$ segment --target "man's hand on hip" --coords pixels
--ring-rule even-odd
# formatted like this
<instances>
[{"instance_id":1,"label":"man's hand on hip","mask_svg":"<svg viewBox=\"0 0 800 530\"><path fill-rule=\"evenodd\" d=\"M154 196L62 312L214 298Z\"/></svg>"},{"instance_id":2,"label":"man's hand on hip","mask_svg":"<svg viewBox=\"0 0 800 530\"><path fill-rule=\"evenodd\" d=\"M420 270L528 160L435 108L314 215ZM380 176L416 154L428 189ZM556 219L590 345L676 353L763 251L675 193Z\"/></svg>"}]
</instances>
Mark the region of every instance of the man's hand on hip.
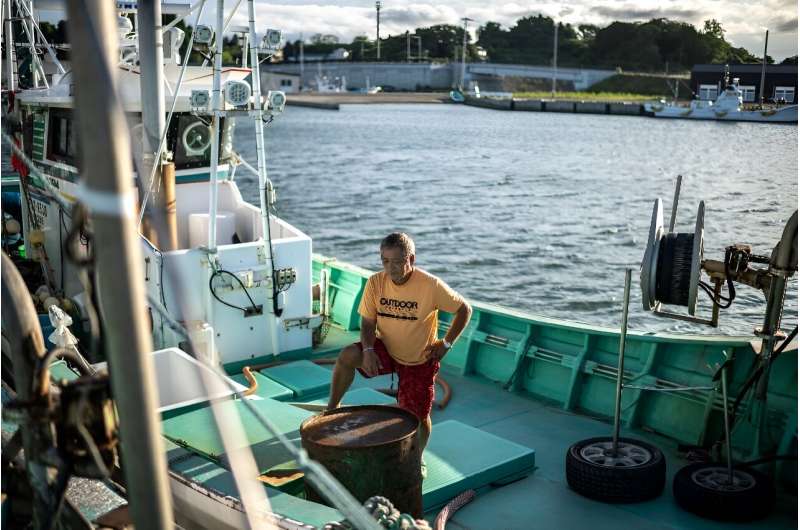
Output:
<instances>
[{"instance_id":1,"label":"man's hand on hip","mask_svg":"<svg viewBox=\"0 0 800 530\"><path fill-rule=\"evenodd\" d=\"M426 359L433 361L439 361L446 355L450 348L447 348L442 340L436 340L426 348L424 353Z\"/></svg>"},{"instance_id":2,"label":"man's hand on hip","mask_svg":"<svg viewBox=\"0 0 800 530\"><path fill-rule=\"evenodd\" d=\"M373 348L367 348L362 351L362 369L371 377L378 375L381 365L378 357Z\"/></svg>"}]
</instances>

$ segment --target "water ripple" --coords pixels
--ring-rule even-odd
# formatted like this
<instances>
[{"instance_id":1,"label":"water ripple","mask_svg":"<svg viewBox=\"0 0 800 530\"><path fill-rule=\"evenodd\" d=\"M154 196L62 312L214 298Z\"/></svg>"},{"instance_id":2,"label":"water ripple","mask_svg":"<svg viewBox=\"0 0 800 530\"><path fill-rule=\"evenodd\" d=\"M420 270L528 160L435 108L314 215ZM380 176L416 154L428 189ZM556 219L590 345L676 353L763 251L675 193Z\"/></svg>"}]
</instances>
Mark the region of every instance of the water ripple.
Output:
<instances>
[{"instance_id":1,"label":"water ripple","mask_svg":"<svg viewBox=\"0 0 800 530\"><path fill-rule=\"evenodd\" d=\"M661 196L668 224L676 175L684 175L677 220L678 232L693 231L698 201L706 200L705 256L721 260L727 245L749 242L756 253L769 255L797 203L797 127L665 121L643 118L537 113L502 113L451 105L349 105L336 112L290 107L267 128L268 172L278 190L278 209L284 218L314 238L314 250L374 270L379 265L377 244L384 233L407 229L416 239L419 264L469 297L558 318L619 327L625 266L633 268L636 283L654 200ZM742 285L734 307L722 313L720 331L748 335L762 320L764 304L761 294ZM715 330L655 317L642 311L636 284L632 291L630 321L632 329L709 333ZM256 159L251 125L236 129L238 149L249 160ZM241 171L236 178L246 200L258 204L257 182ZM785 326L797 320L797 277L790 281ZM709 313L708 303L701 301L700 312Z\"/></svg>"}]
</instances>

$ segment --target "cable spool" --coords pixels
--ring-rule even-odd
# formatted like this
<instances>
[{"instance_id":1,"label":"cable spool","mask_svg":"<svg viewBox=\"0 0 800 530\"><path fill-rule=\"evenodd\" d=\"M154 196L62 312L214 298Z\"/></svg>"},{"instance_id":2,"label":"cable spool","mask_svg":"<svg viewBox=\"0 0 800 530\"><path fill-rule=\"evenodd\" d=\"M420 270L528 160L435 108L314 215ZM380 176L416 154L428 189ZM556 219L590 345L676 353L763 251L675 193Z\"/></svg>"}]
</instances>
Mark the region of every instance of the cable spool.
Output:
<instances>
[{"instance_id":1,"label":"cable spool","mask_svg":"<svg viewBox=\"0 0 800 530\"><path fill-rule=\"evenodd\" d=\"M657 199L654 204L648 240L640 272L643 308L647 311L657 310L659 303L686 306L690 315L694 315L696 311L697 295L700 278L700 270L703 258L704 214L704 201L699 204L694 233L665 232L663 220L663 208L661 199Z\"/></svg>"}]
</instances>

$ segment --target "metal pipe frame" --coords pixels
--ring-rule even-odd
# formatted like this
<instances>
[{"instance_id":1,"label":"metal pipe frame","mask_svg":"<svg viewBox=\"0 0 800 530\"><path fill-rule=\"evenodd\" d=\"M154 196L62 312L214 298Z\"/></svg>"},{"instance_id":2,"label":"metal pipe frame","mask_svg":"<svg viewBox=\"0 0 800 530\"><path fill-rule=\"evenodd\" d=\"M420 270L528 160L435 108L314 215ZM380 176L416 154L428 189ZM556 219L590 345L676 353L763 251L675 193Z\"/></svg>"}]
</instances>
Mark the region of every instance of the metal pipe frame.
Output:
<instances>
[{"instance_id":1,"label":"metal pipe frame","mask_svg":"<svg viewBox=\"0 0 800 530\"><path fill-rule=\"evenodd\" d=\"M617 453L620 425L621 405L622 390L623 386L624 362L625 347L627 331L631 278L632 270L628 268L625 272L625 283L623 305L623 313L620 336L618 370L617 374L614 419L614 427L612 443L612 454L616 455Z\"/></svg>"}]
</instances>

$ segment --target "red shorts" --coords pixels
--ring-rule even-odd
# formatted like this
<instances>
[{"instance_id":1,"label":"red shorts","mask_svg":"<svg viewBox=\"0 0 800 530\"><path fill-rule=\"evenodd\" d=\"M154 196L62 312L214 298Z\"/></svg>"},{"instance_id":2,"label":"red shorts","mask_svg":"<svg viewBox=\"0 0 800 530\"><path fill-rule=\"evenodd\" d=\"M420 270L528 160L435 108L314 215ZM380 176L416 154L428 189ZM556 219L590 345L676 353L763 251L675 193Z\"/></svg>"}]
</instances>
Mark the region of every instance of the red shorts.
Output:
<instances>
[{"instance_id":1,"label":"red shorts","mask_svg":"<svg viewBox=\"0 0 800 530\"><path fill-rule=\"evenodd\" d=\"M384 344L380 339L376 339L374 346L380 365L378 375L384 375L396 372L399 376L398 393L397 398L399 406L415 414L420 420L424 420L431 412L435 391L434 379L440 368L440 361L427 361L418 365L404 365L399 363L390 356ZM371 377L364 372L362 368L357 369L365 377ZM361 349L361 342L355 344Z\"/></svg>"}]
</instances>

